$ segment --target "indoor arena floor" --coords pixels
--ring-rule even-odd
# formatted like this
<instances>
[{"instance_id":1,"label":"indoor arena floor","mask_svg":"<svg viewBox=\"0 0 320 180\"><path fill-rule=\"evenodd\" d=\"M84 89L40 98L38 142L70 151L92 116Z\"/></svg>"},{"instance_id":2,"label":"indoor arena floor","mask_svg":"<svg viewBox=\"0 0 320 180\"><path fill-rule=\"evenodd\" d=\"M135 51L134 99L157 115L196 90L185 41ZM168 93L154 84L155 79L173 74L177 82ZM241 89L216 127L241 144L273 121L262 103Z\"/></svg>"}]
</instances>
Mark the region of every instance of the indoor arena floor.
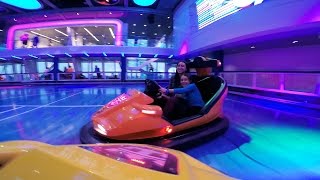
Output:
<instances>
[{"instance_id":1,"label":"indoor arena floor","mask_svg":"<svg viewBox=\"0 0 320 180\"><path fill-rule=\"evenodd\" d=\"M224 106L224 112L230 121L230 126L225 134L210 141L186 150L186 153L214 168L237 179L320 179L320 111L300 108L293 106L233 95L229 93ZM89 121L92 114L105 104L117 96L131 88L143 90L144 85L118 84L120 85L102 85L96 86L92 85L38 86L22 86L0 87L0 141L19 140L34 140L56 145L67 144L79 144L79 134L81 127Z\"/></svg>"}]
</instances>

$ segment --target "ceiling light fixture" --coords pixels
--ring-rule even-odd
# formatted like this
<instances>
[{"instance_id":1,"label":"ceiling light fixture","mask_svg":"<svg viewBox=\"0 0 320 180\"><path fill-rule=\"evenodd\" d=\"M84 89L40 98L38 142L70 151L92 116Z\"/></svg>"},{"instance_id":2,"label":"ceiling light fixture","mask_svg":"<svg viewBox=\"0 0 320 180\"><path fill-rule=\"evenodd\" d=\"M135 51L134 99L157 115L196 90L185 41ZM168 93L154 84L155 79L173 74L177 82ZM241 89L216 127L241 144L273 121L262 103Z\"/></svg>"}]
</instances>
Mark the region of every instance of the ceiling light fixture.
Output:
<instances>
[{"instance_id":1,"label":"ceiling light fixture","mask_svg":"<svg viewBox=\"0 0 320 180\"><path fill-rule=\"evenodd\" d=\"M10 56L13 58L22 60L22 58L17 56Z\"/></svg>"},{"instance_id":2,"label":"ceiling light fixture","mask_svg":"<svg viewBox=\"0 0 320 180\"><path fill-rule=\"evenodd\" d=\"M54 29L55 31L67 37L68 37L68 35L61 31L57 29Z\"/></svg>"},{"instance_id":3,"label":"ceiling light fixture","mask_svg":"<svg viewBox=\"0 0 320 180\"><path fill-rule=\"evenodd\" d=\"M45 35L32 31L29 31L32 33L40 36L51 40L59 43L61 42L57 40L49 37Z\"/></svg>"},{"instance_id":4,"label":"ceiling light fixture","mask_svg":"<svg viewBox=\"0 0 320 180\"><path fill-rule=\"evenodd\" d=\"M158 54L156 54L155 53L154 58L157 58L158 56Z\"/></svg>"},{"instance_id":5,"label":"ceiling light fixture","mask_svg":"<svg viewBox=\"0 0 320 180\"><path fill-rule=\"evenodd\" d=\"M76 15L79 15L79 13L76 13Z\"/></svg>"},{"instance_id":6,"label":"ceiling light fixture","mask_svg":"<svg viewBox=\"0 0 320 180\"><path fill-rule=\"evenodd\" d=\"M138 56L140 57L138 58L141 58L142 54L140 52Z\"/></svg>"},{"instance_id":7,"label":"ceiling light fixture","mask_svg":"<svg viewBox=\"0 0 320 180\"><path fill-rule=\"evenodd\" d=\"M0 33L1 32L4 30L0 29Z\"/></svg>"},{"instance_id":8,"label":"ceiling light fixture","mask_svg":"<svg viewBox=\"0 0 320 180\"><path fill-rule=\"evenodd\" d=\"M84 56L85 54L88 58L89 56L89 54L85 52L84 51Z\"/></svg>"},{"instance_id":9,"label":"ceiling light fixture","mask_svg":"<svg viewBox=\"0 0 320 180\"><path fill-rule=\"evenodd\" d=\"M109 28L109 30L111 34L111 35L115 40L115 36L113 31L112 28Z\"/></svg>"},{"instance_id":10,"label":"ceiling light fixture","mask_svg":"<svg viewBox=\"0 0 320 180\"><path fill-rule=\"evenodd\" d=\"M7 60L4 58L0 58L0 60Z\"/></svg>"},{"instance_id":11,"label":"ceiling light fixture","mask_svg":"<svg viewBox=\"0 0 320 180\"><path fill-rule=\"evenodd\" d=\"M136 26L136 24L133 24L133 26Z\"/></svg>"},{"instance_id":12,"label":"ceiling light fixture","mask_svg":"<svg viewBox=\"0 0 320 180\"><path fill-rule=\"evenodd\" d=\"M122 51L121 56L124 57L125 57L125 55Z\"/></svg>"},{"instance_id":13,"label":"ceiling light fixture","mask_svg":"<svg viewBox=\"0 0 320 180\"><path fill-rule=\"evenodd\" d=\"M158 26L159 27L161 27L160 23Z\"/></svg>"},{"instance_id":14,"label":"ceiling light fixture","mask_svg":"<svg viewBox=\"0 0 320 180\"><path fill-rule=\"evenodd\" d=\"M167 58L172 58L174 56L172 55L171 55Z\"/></svg>"},{"instance_id":15,"label":"ceiling light fixture","mask_svg":"<svg viewBox=\"0 0 320 180\"><path fill-rule=\"evenodd\" d=\"M296 40L292 42L294 44L300 42Z\"/></svg>"},{"instance_id":16,"label":"ceiling light fixture","mask_svg":"<svg viewBox=\"0 0 320 180\"><path fill-rule=\"evenodd\" d=\"M251 49L254 49L255 47L256 46L251 46Z\"/></svg>"},{"instance_id":17,"label":"ceiling light fixture","mask_svg":"<svg viewBox=\"0 0 320 180\"><path fill-rule=\"evenodd\" d=\"M98 40L97 37L92 34L87 28L84 28L85 31L92 36L95 40L99 42L99 38Z\"/></svg>"},{"instance_id":18,"label":"ceiling light fixture","mask_svg":"<svg viewBox=\"0 0 320 180\"><path fill-rule=\"evenodd\" d=\"M17 21L17 19L15 18L12 20Z\"/></svg>"},{"instance_id":19,"label":"ceiling light fixture","mask_svg":"<svg viewBox=\"0 0 320 180\"><path fill-rule=\"evenodd\" d=\"M38 59L38 57L30 54L27 55L33 58Z\"/></svg>"},{"instance_id":20,"label":"ceiling light fixture","mask_svg":"<svg viewBox=\"0 0 320 180\"><path fill-rule=\"evenodd\" d=\"M147 25L144 25L145 28Z\"/></svg>"},{"instance_id":21,"label":"ceiling light fixture","mask_svg":"<svg viewBox=\"0 0 320 180\"><path fill-rule=\"evenodd\" d=\"M103 53L103 54L106 58L107 54L104 52Z\"/></svg>"},{"instance_id":22,"label":"ceiling light fixture","mask_svg":"<svg viewBox=\"0 0 320 180\"><path fill-rule=\"evenodd\" d=\"M65 55L69 56L67 57L71 57L73 56L68 53L65 53Z\"/></svg>"},{"instance_id":23,"label":"ceiling light fixture","mask_svg":"<svg viewBox=\"0 0 320 180\"><path fill-rule=\"evenodd\" d=\"M45 54L48 56L53 58L56 57L50 54Z\"/></svg>"},{"instance_id":24,"label":"ceiling light fixture","mask_svg":"<svg viewBox=\"0 0 320 180\"><path fill-rule=\"evenodd\" d=\"M47 18L47 15L44 15L45 18Z\"/></svg>"}]
</instances>

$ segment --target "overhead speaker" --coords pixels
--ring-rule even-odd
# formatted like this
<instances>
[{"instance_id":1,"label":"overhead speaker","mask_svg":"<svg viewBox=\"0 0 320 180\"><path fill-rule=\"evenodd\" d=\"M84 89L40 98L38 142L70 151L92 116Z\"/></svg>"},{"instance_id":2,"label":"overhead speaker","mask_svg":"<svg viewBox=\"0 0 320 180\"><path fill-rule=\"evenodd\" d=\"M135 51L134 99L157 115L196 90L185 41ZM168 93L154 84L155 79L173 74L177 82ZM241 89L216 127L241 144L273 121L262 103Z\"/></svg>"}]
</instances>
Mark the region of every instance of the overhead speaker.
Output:
<instances>
[{"instance_id":1,"label":"overhead speaker","mask_svg":"<svg viewBox=\"0 0 320 180\"><path fill-rule=\"evenodd\" d=\"M155 15L153 14L151 14L147 16L148 22L150 24L154 24L155 22Z\"/></svg>"}]
</instances>

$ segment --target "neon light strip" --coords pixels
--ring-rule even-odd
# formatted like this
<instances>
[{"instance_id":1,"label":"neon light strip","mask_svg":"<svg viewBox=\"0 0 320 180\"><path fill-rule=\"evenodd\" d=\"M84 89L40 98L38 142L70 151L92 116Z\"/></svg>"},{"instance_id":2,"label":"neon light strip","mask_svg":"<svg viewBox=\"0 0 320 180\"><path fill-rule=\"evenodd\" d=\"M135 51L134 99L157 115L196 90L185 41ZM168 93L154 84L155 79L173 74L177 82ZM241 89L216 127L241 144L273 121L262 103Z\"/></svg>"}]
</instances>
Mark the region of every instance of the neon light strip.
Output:
<instances>
[{"instance_id":1,"label":"neon light strip","mask_svg":"<svg viewBox=\"0 0 320 180\"><path fill-rule=\"evenodd\" d=\"M63 35L68 37L68 35L61 31L56 29L54 29L55 31Z\"/></svg>"},{"instance_id":2,"label":"neon light strip","mask_svg":"<svg viewBox=\"0 0 320 180\"><path fill-rule=\"evenodd\" d=\"M4 58L0 58L0 60L7 60Z\"/></svg>"},{"instance_id":3,"label":"neon light strip","mask_svg":"<svg viewBox=\"0 0 320 180\"><path fill-rule=\"evenodd\" d=\"M109 30L113 38L115 38L115 36L113 31L110 27Z\"/></svg>"},{"instance_id":4,"label":"neon light strip","mask_svg":"<svg viewBox=\"0 0 320 180\"><path fill-rule=\"evenodd\" d=\"M86 28L83 29L89 34L97 41L98 41L100 40L95 37L97 36L95 36Z\"/></svg>"},{"instance_id":5,"label":"neon light strip","mask_svg":"<svg viewBox=\"0 0 320 180\"><path fill-rule=\"evenodd\" d=\"M13 26L8 30L7 41L7 49L12 50L14 46L14 39L15 31L20 30L25 30L38 28L51 27L63 27L73 25L81 26L86 25L101 25L112 24L116 25L115 43L116 47L121 45L122 31L122 22L119 20L115 19L95 20L90 19L86 19L84 20L78 20L58 21L44 22L28 24L17 25Z\"/></svg>"},{"instance_id":6,"label":"neon light strip","mask_svg":"<svg viewBox=\"0 0 320 180\"><path fill-rule=\"evenodd\" d=\"M61 42L57 40L49 37L45 35L32 31L30 32L32 33L40 36L51 40L59 43Z\"/></svg>"}]
</instances>

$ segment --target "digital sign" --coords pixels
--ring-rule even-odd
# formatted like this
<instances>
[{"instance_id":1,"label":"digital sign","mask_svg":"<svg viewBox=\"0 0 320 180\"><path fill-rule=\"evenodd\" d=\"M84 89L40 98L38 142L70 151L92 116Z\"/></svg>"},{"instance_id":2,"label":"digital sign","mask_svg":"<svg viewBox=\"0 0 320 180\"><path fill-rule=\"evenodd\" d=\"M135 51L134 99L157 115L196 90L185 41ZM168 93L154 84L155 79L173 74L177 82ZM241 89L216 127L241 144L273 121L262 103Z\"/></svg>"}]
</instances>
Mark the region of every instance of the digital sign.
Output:
<instances>
[{"instance_id":1,"label":"digital sign","mask_svg":"<svg viewBox=\"0 0 320 180\"><path fill-rule=\"evenodd\" d=\"M252 6L260 4L265 0L197 0L196 3L197 12L198 20L198 28L201 29L216 21L243 9Z\"/></svg>"}]
</instances>

